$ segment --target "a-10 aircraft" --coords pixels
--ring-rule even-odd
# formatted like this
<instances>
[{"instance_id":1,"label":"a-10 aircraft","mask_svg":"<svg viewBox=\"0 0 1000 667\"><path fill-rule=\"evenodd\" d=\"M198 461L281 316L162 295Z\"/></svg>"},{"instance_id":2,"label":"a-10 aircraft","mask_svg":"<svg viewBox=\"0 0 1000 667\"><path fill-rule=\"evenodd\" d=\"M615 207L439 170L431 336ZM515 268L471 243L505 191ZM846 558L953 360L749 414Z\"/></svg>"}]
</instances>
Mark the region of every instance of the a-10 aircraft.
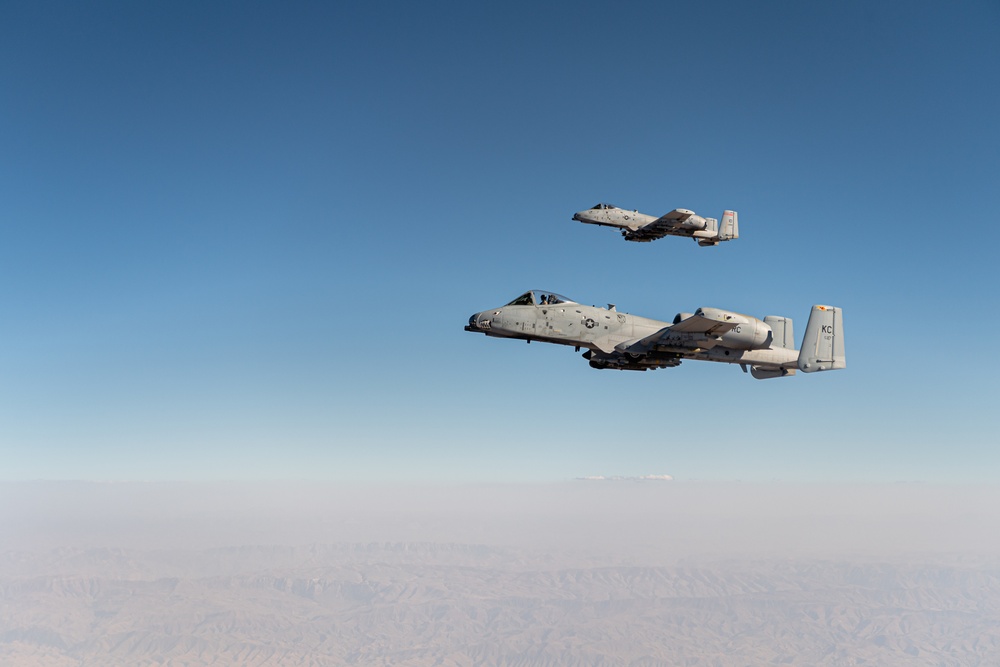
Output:
<instances>
[{"instance_id":1,"label":"a-10 aircraft","mask_svg":"<svg viewBox=\"0 0 1000 667\"><path fill-rule=\"evenodd\" d=\"M846 368L842 309L818 304L812 307L801 348L795 349L792 318L769 316L762 319L714 308L699 308L693 313L680 313L669 323L618 312L614 305L604 308L583 305L553 292L532 290L523 294L504 306L476 313L470 317L465 330L490 336L547 342L588 349L582 356L596 369L644 370L678 366L685 359L690 359L739 364L745 373L749 369L754 378L762 379L793 376L797 369L807 373Z\"/></svg>"},{"instance_id":2,"label":"a-10 aircraft","mask_svg":"<svg viewBox=\"0 0 1000 667\"><path fill-rule=\"evenodd\" d=\"M585 223L619 228L626 241L647 242L671 235L692 238L701 246L716 246L719 242L735 239L739 237L737 212L729 210L724 212L721 227L718 220L711 218L704 218L687 209L676 209L660 217L622 209L606 203L600 203L593 207L575 214L572 219Z\"/></svg>"}]
</instances>

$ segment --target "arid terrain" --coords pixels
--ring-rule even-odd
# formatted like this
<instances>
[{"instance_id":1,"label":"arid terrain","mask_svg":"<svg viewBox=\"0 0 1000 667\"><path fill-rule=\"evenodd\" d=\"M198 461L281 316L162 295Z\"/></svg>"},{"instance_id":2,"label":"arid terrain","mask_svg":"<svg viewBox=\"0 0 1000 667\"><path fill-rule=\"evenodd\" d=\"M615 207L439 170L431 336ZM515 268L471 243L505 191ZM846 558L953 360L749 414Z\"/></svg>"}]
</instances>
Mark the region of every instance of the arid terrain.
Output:
<instances>
[{"instance_id":1,"label":"arid terrain","mask_svg":"<svg viewBox=\"0 0 1000 667\"><path fill-rule=\"evenodd\" d=\"M224 503L215 509L233 520L223 525L217 513L198 519L177 509L152 515L143 503L104 502L77 508L76 520L56 524L52 510L6 505L4 550L0 551L0 664L21 667L120 666L332 666L336 665L673 666L842 665L958 667L1000 665L1000 558L983 549L965 549L977 536L957 531L940 550L898 551L872 538L873 519L815 515L813 533L802 529L815 505L792 506L763 523L753 521L772 501L745 502L697 514L712 534L701 539L713 552L679 548L696 542L689 505L676 512L652 511L635 525L614 518L638 497L645 504L650 495L692 501L699 492L629 487L622 501L602 513L615 491L574 488L570 496L580 515L552 503L529 508L500 503L486 512L480 495L448 510L430 501L391 513L317 508L302 518L271 497L238 511ZM240 536L308 535L307 525L399 534L426 533L439 540L363 541L241 546L207 544L213 524L222 543ZM910 519L894 510L877 521L899 529L889 542L908 545ZM834 535L850 553L817 553L816 534ZM494 543L444 541L448 524L453 534L488 532ZM808 544L763 548L791 530L809 537ZM864 552L843 537L851 526L866 527ZM726 552L717 536L727 530L742 536ZM964 519L985 528L988 507ZM482 509L475 527L458 519ZM504 492L484 497L511 500L525 494ZM67 546L41 546L42 541L61 537ZM188 529L202 545L181 544ZM733 519L740 519L751 532L737 533ZM83 542L112 540L123 546L100 546ZM136 513L153 517L143 526L136 522ZM278 508L265 516L259 504ZM648 535L649 525L664 529Z\"/></svg>"},{"instance_id":2,"label":"arid terrain","mask_svg":"<svg viewBox=\"0 0 1000 667\"><path fill-rule=\"evenodd\" d=\"M484 546L421 544L359 544L236 548L190 552L138 552L118 550L59 550L41 556L7 553L3 561L0 662L5 665L507 665L516 666L625 665L897 665L1000 665L1000 564L884 564L811 560L691 563L665 567L565 565L534 555Z\"/></svg>"}]
</instances>

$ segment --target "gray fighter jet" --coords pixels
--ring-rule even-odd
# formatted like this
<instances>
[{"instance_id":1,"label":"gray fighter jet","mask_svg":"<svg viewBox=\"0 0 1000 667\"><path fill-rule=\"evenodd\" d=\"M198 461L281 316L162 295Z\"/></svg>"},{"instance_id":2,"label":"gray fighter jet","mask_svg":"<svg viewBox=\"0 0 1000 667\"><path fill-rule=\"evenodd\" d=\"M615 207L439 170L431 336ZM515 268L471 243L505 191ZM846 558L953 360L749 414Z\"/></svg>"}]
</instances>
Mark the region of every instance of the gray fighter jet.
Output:
<instances>
[{"instance_id":1,"label":"gray fighter jet","mask_svg":"<svg viewBox=\"0 0 1000 667\"><path fill-rule=\"evenodd\" d=\"M582 356L596 369L644 370L678 366L684 358L738 364L745 373L749 369L754 378L763 379L794 375L797 369L807 373L846 368L842 309L818 304L812 307L801 350L795 350L792 319L768 315L763 319L715 308L699 308L693 313L680 313L669 323L618 312L613 304L603 308L583 305L553 292L533 290L523 294L504 306L473 314L464 330L489 336L548 342L588 349Z\"/></svg>"},{"instance_id":2,"label":"gray fighter jet","mask_svg":"<svg viewBox=\"0 0 1000 667\"><path fill-rule=\"evenodd\" d=\"M737 212L728 210L724 212L721 228L717 219L705 218L685 209L676 209L660 217L622 209L606 203L600 203L590 209L576 213L572 219L585 223L619 228L624 238L629 241L648 242L669 235L693 238L702 246L716 246L719 242L735 239L739 237Z\"/></svg>"}]
</instances>

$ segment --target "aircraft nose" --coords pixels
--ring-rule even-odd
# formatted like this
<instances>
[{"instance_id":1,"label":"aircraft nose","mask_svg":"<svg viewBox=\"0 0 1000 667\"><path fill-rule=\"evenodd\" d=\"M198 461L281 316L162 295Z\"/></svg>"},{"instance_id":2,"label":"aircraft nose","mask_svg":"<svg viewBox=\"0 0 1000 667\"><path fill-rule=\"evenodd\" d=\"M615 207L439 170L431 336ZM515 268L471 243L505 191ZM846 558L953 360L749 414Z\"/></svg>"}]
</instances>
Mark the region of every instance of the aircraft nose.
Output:
<instances>
[{"instance_id":1,"label":"aircraft nose","mask_svg":"<svg viewBox=\"0 0 1000 667\"><path fill-rule=\"evenodd\" d=\"M488 317L484 317L485 311L472 314L469 318L468 325L464 328L468 331L483 331L490 328L490 321Z\"/></svg>"}]
</instances>

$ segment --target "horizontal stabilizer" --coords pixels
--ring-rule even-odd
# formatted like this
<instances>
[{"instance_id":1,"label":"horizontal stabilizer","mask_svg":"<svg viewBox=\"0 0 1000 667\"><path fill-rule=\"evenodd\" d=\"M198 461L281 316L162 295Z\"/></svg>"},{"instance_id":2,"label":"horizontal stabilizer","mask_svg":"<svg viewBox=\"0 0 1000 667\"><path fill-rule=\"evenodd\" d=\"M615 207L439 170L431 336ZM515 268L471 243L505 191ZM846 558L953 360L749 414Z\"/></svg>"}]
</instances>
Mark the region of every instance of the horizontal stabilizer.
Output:
<instances>
[{"instance_id":1,"label":"horizontal stabilizer","mask_svg":"<svg viewBox=\"0 0 1000 667\"><path fill-rule=\"evenodd\" d=\"M796 370L794 369L752 366L751 369L751 375L756 379L769 379L774 378L795 376Z\"/></svg>"}]
</instances>

